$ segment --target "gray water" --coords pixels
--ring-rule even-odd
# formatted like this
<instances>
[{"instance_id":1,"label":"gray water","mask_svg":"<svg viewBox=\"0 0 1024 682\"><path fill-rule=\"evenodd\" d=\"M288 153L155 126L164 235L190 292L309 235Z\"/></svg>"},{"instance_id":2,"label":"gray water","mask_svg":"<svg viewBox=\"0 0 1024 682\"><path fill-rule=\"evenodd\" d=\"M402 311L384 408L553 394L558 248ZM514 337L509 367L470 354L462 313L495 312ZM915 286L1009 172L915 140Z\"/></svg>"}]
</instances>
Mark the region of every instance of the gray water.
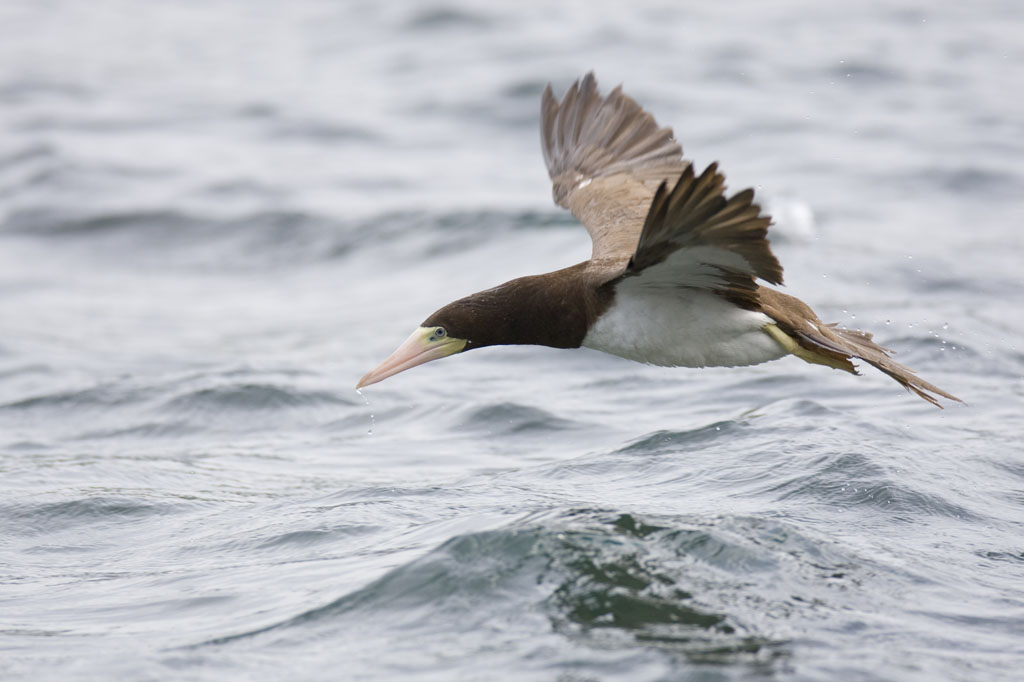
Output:
<instances>
[{"instance_id":1,"label":"gray water","mask_svg":"<svg viewBox=\"0 0 1024 682\"><path fill-rule=\"evenodd\" d=\"M1024 5L1014 0L979 2L570 3L168 2L6 0L0 7L0 670L3 680L920 680L1019 680L1024 663L1024 268ZM550 79L558 92L591 68L605 90L620 82L675 133L699 168L717 159L735 190L754 185L778 221L772 235L789 287L828 320L871 330L906 363L967 402L940 412L867 367L860 378L789 359L745 369L674 370L645 367L594 352L492 347L425 366L356 394L351 386L440 304L513 277L555 269L588 257L587 234L552 204L536 131L541 89Z\"/></svg>"}]
</instances>

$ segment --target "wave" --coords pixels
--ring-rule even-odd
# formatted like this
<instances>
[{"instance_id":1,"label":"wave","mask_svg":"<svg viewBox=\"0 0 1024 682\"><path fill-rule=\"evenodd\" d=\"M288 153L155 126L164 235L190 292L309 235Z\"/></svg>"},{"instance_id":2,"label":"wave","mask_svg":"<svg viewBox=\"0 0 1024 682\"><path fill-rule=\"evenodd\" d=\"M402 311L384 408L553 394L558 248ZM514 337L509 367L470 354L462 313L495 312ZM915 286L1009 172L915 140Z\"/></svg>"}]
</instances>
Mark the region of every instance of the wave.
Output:
<instances>
[{"instance_id":1,"label":"wave","mask_svg":"<svg viewBox=\"0 0 1024 682\"><path fill-rule=\"evenodd\" d=\"M344 400L332 393L324 391L303 390L266 383L234 383L226 385L195 389L171 399L164 404L168 410L179 412L237 410L242 411L270 411L294 409L327 405L355 404L351 401Z\"/></svg>"},{"instance_id":2,"label":"wave","mask_svg":"<svg viewBox=\"0 0 1024 682\"><path fill-rule=\"evenodd\" d=\"M223 432L250 434L270 430L338 428L339 419L348 430L364 424L366 418L361 403L333 391L296 385L286 381L272 380L254 374L226 380L191 382L162 392L146 412L149 420L155 419L162 425L173 425L176 434ZM146 435L148 421L142 425L134 425L134 429L145 429L140 435Z\"/></svg>"},{"instance_id":3,"label":"wave","mask_svg":"<svg viewBox=\"0 0 1024 682\"><path fill-rule=\"evenodd\" d=\"M553 212L517 211L392 212L352 221L304 211L263 211L224 219L174 210L127 211L78 216L44 209L23 209L10 214L1 228L6 233L83 245L90 257L114 261L123 266L145 267L164 266L241 269L294 266L343 259L384 244L388 249L388 261L414 261L443 254L464 252L499 238L503 232L574 225L571 219ZM220 183L206 188L211 194L259 189Z\"/></svg>"},{"instance_id":4,"label":"wave","mask_svg":"<svg viewBox=\"0 0 1024 682\"><path fill-rule=\"evenodd\" d=\"M177 509L174 504L143 502L137 499L108 495L101 495L50 503L6 503L0 506L0 519L4 520L5 534L28 536L39 534L52 534L61 531L85 526L91 528L101 524L138 522L156 516L173 514Z\"/></svg>"},{"instance_id":5,"label":"wave","mask_svg":"<svg viewBox=\"0 0 1024 682\"><path fill-rule=\"evenodd\" d=\"M255 381L253 375L217 385L190 388L162 402L162 407L175 412L232 410L251 411L283 410L322 406L355 405L355 401L329 391L305 389L274 383ZM169 384L144 385L119 383L104 383L89 388L61 390L20 399L0 405L0 409L13 410L39 410L100 407L105 408L154 402L163 394L181 383L192 383L191 379L173 381Z\"/></svg>"},{"instance_id":6,"label":"wave","mask_svg":"<svg viewBox=\"0 0 1024 682\"><path fill-rule=\"evenodd\" d=\"M845 508L873 508L884 513L890 521L920 522L922 517L941 516L969 521L981 521L978 517L966 508L938 494L918 489L908 482L874 463L874 459L858 452L836 453L824 461L815 462L815 469L809 473L792 476L781 482L773 483L770 488L778 500L804 499Z\"/></svg>"},{"instance_id":7,"label":"wave","mask_svg":"<svg viewBox=\"0 0 1024 682\"><path fill-rule=\"evenodd\" d=\"M0 405L0 410L22 411L39 410L64 410L76 408L107 408L135 403L144 396L138 389L110 384L101 384L96 386L82 389L66 389L19 399Z\"/></svg>"},{"instance_id":8,"label":"wave","mask_svg":"<svg viewBox=\"0 0 1024 682\"><path fill-rule=\"evenodd\" d=\"M547 621L553 632L581 647L650 648L702 663L761 661L785 648L785 639L776 637L754 613L772 599L781 599L797 610L807 606L782 595L787 588L779 585L768 595L744 597L751 603L736 608L734 577L752 573L768 576L796 560L807 584L840 580L852 569L832 551L778 523L749 519L650 518L616 511L570 510L540 515L501 529L456 536L422 557L393 570L375 582L331 602L265 628L209 641L199 646L220 645L271 633L288 640L291 629L322 629L321 636L352 627L409 632L457 623L461 633L515 626L523 611Z\"/></svg>"},{"instance_id":9,"label":"wave","mask_svg":"<svg viewBox=\"0 0 1024 682\"><path fill-rule=\"evenodd\" d=\"M461 421L458 428L473 431L483 431L493 436L540 434L569 431L588 427L584 423L562 418L550 412L536 407L512 403L501 403L471 408Z\"/></svg>"},{"instance_id":10,"label":"wave","mask_svg":"<svg viewBox=\"0 0 1024 682\"><path fill-rule=\"evenodd\" d=\"M66 388L19 398L0 404L0 425L23 426L28 423L52 424L45 432L53 438L81 441L102 441L170 439L224 431L250 433L272 429L337 427L340 413L346 429L361 427L366 418L360 402L328 389L302 385L300 379L286 377L287 372L226 371L219 374L163 378L121 379L83 388ZM358 414L347 408L359 407Z\"/></svg>"}]
</instances>

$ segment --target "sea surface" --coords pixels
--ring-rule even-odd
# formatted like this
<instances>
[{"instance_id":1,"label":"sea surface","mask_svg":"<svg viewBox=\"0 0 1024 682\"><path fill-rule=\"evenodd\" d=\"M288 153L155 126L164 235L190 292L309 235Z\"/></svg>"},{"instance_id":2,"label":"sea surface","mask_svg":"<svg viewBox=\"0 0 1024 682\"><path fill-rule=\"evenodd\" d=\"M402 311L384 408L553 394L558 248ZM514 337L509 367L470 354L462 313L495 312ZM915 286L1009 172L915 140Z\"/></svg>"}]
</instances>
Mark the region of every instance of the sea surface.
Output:
<instances>
[{"instance_id":1,"label":"sea surface","mask_svg":"<svg viewBox=\"0 0 1024 682\"><path fill-rule=\"evenodd\" d=\"M1019 0L815 2L422 2L6 0L0 4L0 679L14 681L274 680L650 682L676 680L1008 682L1024 675L1024 5ZM675 133L698 168L719 160L734 191L752 185L777 220L771 236L789 287L827 320L867 329L924 377L965 400L939 411L867 366L859 378L789 358L748 369L650 368L591 351L495 347L433 363L356 393L352 386L441 304L517 276L557 269L589 257L588 235L552 202L537 135L540 93L549 80L558 93L593 68L604 91L620 83Z\"/></svg>"}]
</instances>

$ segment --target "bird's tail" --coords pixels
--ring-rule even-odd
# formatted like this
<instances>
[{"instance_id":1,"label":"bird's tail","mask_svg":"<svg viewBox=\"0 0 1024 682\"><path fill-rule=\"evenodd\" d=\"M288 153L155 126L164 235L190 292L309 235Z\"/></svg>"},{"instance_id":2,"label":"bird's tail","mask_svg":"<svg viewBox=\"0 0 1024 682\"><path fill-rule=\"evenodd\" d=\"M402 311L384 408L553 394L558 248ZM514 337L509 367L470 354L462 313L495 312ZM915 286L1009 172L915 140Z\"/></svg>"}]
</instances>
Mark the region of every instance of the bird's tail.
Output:
<instances>
[{"instance_id":1,"label":"bird's tail","mask_svg":"<svg viewBox=\"0 0 1024 682\"><path fill-rule=\"evenodd\" d=\"M765 287L759 287L758 293L761 310L776 322L763 328L786 350L809 363L819 364L858 374L856 367L851 360L860 359L872 365L898 382L908 390L936 406L942 408L936 396L959 402L959 398L918 377L913 370L892 360L890 350L874 342L871 334L864 331L840 328L835 324L824 324L809 307L798 299Z\"/></svg>"},{"instance_id":2,"label":"bird's tail","mask_svg":"<svg viewBox=\"0 0 1024 682\"><path fill-rule=\"evenodd\" d=\"M797 331L786 332L773 323L764 329L794 355L810 363L823 365L857 374L857 370L851 359L860 359L870 364L900 383L903 387L936 406L942 408L936 397L940 396L958 402L962 400L917 376L912 369L892 360L890 350L874 342L872 334L859 330L841 328L834 324L818 323L813 329L809 326Z\"/></svg>"}]
</instances>

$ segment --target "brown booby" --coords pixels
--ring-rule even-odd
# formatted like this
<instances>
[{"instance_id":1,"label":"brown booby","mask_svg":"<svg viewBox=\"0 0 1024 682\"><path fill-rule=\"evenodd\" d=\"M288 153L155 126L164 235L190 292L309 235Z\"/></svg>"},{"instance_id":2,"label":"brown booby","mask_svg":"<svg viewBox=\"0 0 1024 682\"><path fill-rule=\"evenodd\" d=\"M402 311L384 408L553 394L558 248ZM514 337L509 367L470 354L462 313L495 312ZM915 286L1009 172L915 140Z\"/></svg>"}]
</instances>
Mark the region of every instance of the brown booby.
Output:
<instances>
[{"instance_id":1,"label":"brown booby","mask_svg":"<svg viewBox=\"0 0 1024 682\"><path fill-rule=\"evenodd\" d=\"M434 313L387 359L358 382L359 389L426 362L480 347L507 344L529 344L563 348L588 347L642 363L673 367L746 366L794 355L805 361L858 374L852 359L868 362L928 402L940 407L937 396L960 401L892 360L887 349L873 342L871 333L824 324L804 302L756 282L782 285L782 268L765 239L771 220L755 202L752 188L727 196L723 176L714 162L698 175L669 128L663 128L619 87L602 98L592 72L570 87L559 103L548 84L541 98L541 142L557 205L569 209L590 233L593 246L590 260L553 272L519 278L450 303Z\"/></svg>"}]
</instances>

